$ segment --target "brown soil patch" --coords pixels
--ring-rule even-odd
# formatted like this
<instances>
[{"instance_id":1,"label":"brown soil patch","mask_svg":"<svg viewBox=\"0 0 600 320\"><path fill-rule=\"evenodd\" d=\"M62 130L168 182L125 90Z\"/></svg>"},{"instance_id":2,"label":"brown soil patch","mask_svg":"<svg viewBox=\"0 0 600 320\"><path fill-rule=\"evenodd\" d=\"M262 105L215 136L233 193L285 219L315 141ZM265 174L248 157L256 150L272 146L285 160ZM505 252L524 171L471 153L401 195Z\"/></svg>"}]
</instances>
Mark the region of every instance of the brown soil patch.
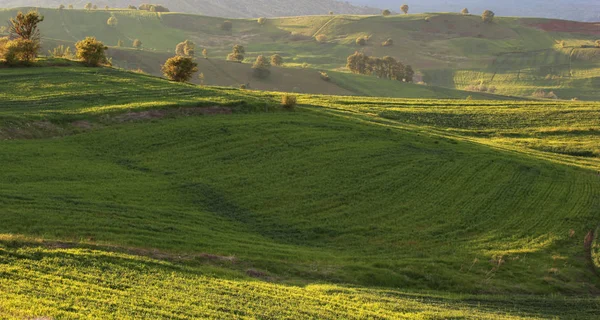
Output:
<instances>
[{"instance_id":1,"label":"brown soil patch","mask_svg":"<svg viewBox=\"0 0 600 320\"><path fill-rule=\"evenodd\" d=\"M73 126L81 129L88 130L93 128L92 124L90 122L86 121L76 121L72 123Z\"/></svg>"},{"instance_id":2,"label":"brown soil patch","mask_svg":"<svg viewBox=\"0 0 600 320\"><path fill-rule=\"evenodd\" d=\"M232 114L233 112L231 108L225 107L214 106L210 107L188 107L175 109L153 110L137 112L129 112L115 117L114 119L118 122L140 121L144 120L159 119L171 115L209 115Z\"/></svg>"},{"instance_id":3,"label":"brown soil patch","mask_svg":"<svg viewBox=\"0 0 600 320\"><path fill-rule=\"evenodd\" d=\"M532 25L532 26L546 31L553 32L558 32L577 33L595 35L600 35L600 23L591 23L571 21L557 20L550 20L546 22Z\"/></svg>"}]
</instances>

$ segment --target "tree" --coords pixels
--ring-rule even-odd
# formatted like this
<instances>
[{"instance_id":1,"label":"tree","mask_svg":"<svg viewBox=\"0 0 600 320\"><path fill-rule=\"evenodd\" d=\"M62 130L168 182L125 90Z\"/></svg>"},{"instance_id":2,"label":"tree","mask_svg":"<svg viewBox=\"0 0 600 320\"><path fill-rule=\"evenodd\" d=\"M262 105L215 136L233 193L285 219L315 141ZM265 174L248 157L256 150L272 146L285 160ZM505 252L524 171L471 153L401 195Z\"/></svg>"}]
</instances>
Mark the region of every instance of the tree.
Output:
<instances>
[{"instance_id":1,"label":"tree","mask_svg":"<svg viewBox=\"0 0 600 320\"><path fill-rule=\"evenodd\" d=\"M495 15L495 14L493 11L489 10L485 10L482 15L482 20L486 23L492 23L494 19Z\"/></svg>"},{"instance_id":2,"label":"tree","mask_svg":"<svg viewBox=\"0 0 600 320\"><path fill-rule=\"evenodd\" d=\"M120 39L119 39L117 43L117 47L123 47L124 45L124 41Z\"/></svg>"},{"instance_id":3,"label":"tree","mask_svg":"<svg viewBox=\"0 0 600 320\"><path fill-rule=\"evenodd\" d=\"M13 65L20 62L23 63L29 63L34 61L37 56L37 54L40 49L40 42L28 39L19 38L13 40L7 41L4 47L4 57L6 61L9 65Z\"/></svg>"},{"instance_id":4,"label":"tree","mask_svg":"<svg viewBox=\"0 0 600 320\"><path fill-rule=\"evenodd\" d=\"M128 9L133 10L137 10L137 7L132 5L130 5L129 4Z\"/></svg>"},{"instance_id":5,"label":"tree","mask_svg":"<svg viewBox=\"0 0 600 320\"><path fill-rule=\"evenodd\" d=\"M70 9L74 9L73 5L71 4L67 7Z\"/></svg>"},{"instance_id":6,"label":"tree","mask_svg":"<svg viewBox=\"0 0 600 320\"><path fill-rule=\"evenodd\" d=\"M334 12L333 11L329 11L329 15L334 15Z\"/></svg>"},{"instance_id":7,"label":"tree","mask_svg":"<svg viewBox=\"0 0 600 320\"><path fill-rule=\"evenodd\" d=\"M116 27L118 24L118 20L115 16L111 16L107 21L107 24L112 27Z\"/></svg>"},{"instance_id":8,"label":"tree","mask_svg":"<svg viewBox=\"0 0 600 320\"><path fill-rule=\"evenodd\" d=\"M94 10L97 10L98 8L97 4L96 6L95 4L93 7Z\"/></svg>"},{"instance_id":9,"label":"tree","mask_svg":"<svg viewBox=\"0 0 600 320\"><path fill-rule=\"evenodd\" d=\"M88 37L83 40L76 43L76 54L77 58L83 61L89 66L97 67L101 64L109 62L105 53L108 48L104 44L93 37Z\"/></svg>"},{"instance_id":10,"label":"tree","mask_svg":"<svg viewBox=\"0 0 600 320\"><path fill-rule=\"evenodd\" d=\"M35 41L39 43L40 37L40 32L38 27L39 23L44 22L44 16L39 15L37 11L31 11L26 14L19 12L15 18L10 18L9 23L9 31L11 38L20 38L24 40L30 40Z\"/></svg>"},{"instance_id":11,"label":"tree","mask_svg":"<svg viewBox=\"0 0 600 320\"><path fill-rule=\"evenodd\" d=\"M275 54L271 56L271 64L275 66L282 66L283 64L283 59L279 54Z\"/></svg>"},{"instance_id":12,"label":"tree","mask_svg":"<svg viewBox=\"0 0 600 320\"><path fill-rule=\"evenodd\" d=\"M266 24L267 20L267 19L263 17L259 17L257 21L260 26L261 24L261 26Z\"/></svg>"},{"instance_id":13,"label":"tree","mask_svg":"<svg viewBox=\"0 0 600 320\"><path fill-rule=\"evenodd\" d=\"M135 39L133 42L133 44L132 44L134 48L140 49L142 47L142 43L139 39Z\"/></svg>"},{"instance_id":14,"label":"tree","mask_svg":"<svg viewBox=\"0 0 600 320\"><path fill-rule=\"evenodd\" d=\"M267 58L262 55L259 55L256 60L252 67L253 71L253 76L257 78L263 79L267 78L270 74L271 72L269 69L271 65L270 64Z\"/></svg>"},{"instance_id":15,"label":"tree","mask_svg":"<svg viewBox=\"0 0 600 320\"><path fill-rule=\"evenodd\" d=\"M60 4L58 8L60 10L62 10L66 7L62 4Z\"/></svg>"},{"instance_id":16,"label":"tree","mask_svg":"<svg viewBox=\"0 0 600 320\"><path fill-rule=\"evenodd\" d=\"M233 61L242 62L244 58L245 50L245 48L243 46L239 45L234 45L232 49L232 52L227 56L227 60L229 61Z\"/></svg>"},{"instance_id":17,"label":"tree","mask_svg":"<svg viewBox=\"0 0 600 320\"><path fill-rule=\"evenodd\" d=\"M462 9L461 13L464 15L468 15L470 13L468 9L469 8L466 8Z\"/></svg>"},{"instance_id":18,"label":"tree","mask_svg":"<svg viewBox=\"0 0 600 320\"><path fill-rule=\"evenodd\" d=\"M195 45L193 42L189 40L185 40L185 41L178 44L175 51L176 55L181 56L188 57L192 57L192 59L195 55Z\"/></svg>"},{"instance_id":19,"label":"tree","mask_svg":"<svg viewBox=\"0 0 600 320\"><path fill-rule=\"evenodd\" d=\"M409 65L408 64L405 68L405 72L404 79L406 82L413 82L414 75L415 73L411 66Z\"/></svg>"},{"instance_id":20,"label":"tree","mask_svg":"<svg viewBox=\"0 0 600 320\"><path fill-rule=\"evenodd\" d=\"M367 37L361 36L356 39L356 44L360 46L365 46L367 43Z\"/></svg>"},{"instance_id":21,"label":"tree","mask_svg":"<svg viewBox=\"0 0 600 320\"><path fill-rule=\"evenodd\" d=\"M87 10L91 10L93 8L93 4L90 2L86 4L84 8Z\"/></svg>"},{"instance_id":22,"label":"tree","mask_svg":"<svg viewBox=\"0 0 600 320\"><path fill-rule=\"evenodd\" d=\"M105 8L105 10L109 10L110 9L108 5L106 5Z\"/></svg>"},{"instance_id":23,"label":"tree","mask_svg":"<svg viewBox=\"0 0 600 320\"><path fill-rule=\"evenodd\" d=\"M347 60L347 67L352 73L359 74L366 74L367 72L367 62L368 58L364 53L360 53L358 51L348 57Z\"/></svg>"},{"instance_id":24,"label":"tree","mask_svg":"<svg viewBox=\"0 0 600 320\"><path fill-rule=\"evenodd\" d=\"M384 16L388 16L391 15L391 11L388 9L386 9L382 11L382 15Z\"/></svg>"},{"instance_id":25,"label":"tree","mask_svg":"<svg viewBox=\"0 0 600 320\"><path fill-rule=\"evenodd\" d=\"M595 42L595 46L598 48L600 48L600 40L596 40Z\"/></svg>"},{"instance_id":26,"label":"tree","mask_svg":"<svg viewBox=\"0 0 600 320\"><path fill-rule=\"evenodd\" d=\"M405 4L404 4L400 7L401 11L405 14L408 14L409 8L409 6Z\"/></svg>"},{"instance_id":27,"label":"tree","mask_svg":"<svg viewBox=\"0 0 600 320\"><path fill-rule=\"evenodd\" d=\"M185 82L189 81L192 77L194 73L198 72L198 65L194 62L192 58L179 56L174 56L176 57L169 58L162 67L161 70L163 72L164 76L173 81L181 82Z\"/></svg>"},{"instance_id":28,"label":"tree","mask_svg":"<svg viewBox=\"0 0 600 320\"><path fill-rule=\"evenodd\" d=\"M315 38L317 42L321 43L325 43L327 40L327 36L323 34L320 34L315 37Z\"/></svg>"},{"instance_id":29,"label":"tree","mask_svg":"<svg viewBox=\"0 0 600 320\"><path fill-rule=\"evenodd\" d=\"M221 25L221 29L225 31L231 31L233 26L232 22L228 20L225 20Z\"/></svg>"}]
</instances>

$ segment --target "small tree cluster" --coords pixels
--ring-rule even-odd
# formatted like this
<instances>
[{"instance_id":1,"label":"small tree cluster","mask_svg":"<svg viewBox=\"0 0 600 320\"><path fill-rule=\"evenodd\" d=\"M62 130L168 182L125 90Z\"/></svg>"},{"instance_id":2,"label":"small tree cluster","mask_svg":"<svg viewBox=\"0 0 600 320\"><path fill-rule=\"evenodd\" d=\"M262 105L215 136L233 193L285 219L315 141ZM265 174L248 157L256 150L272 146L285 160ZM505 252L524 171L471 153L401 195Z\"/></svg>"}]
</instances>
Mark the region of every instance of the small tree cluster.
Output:
<instances>
[{"instance_id":1,"label":"small tree cluster","mask_svg":"<svg viewBox=\"0 0 600 320\"><path fill-rule=\"evenodd\" d=\"M56 47L51 51L48 51L49 55L55 58L73 59L73 55L69 46L60 45Z\"/></svg>"},{"instance_id":2,"label":"small tree cluster","mask_svg":"<svg viewBox=\"0 0 600 320\"><path fill-rule=\"evenodd\" d=\"M186 41L179 43L176 47L176 48L175 52L177 56L189 57L193 58L195 55L195 45L192 41L188 40L184 40Z\"/></svg>"},{"instance_id":3,"label":"small tree cluster","mask_svg":"<svg viewBox=\"0 0 600 320\"><path fill-rule=\"evenodd\" d=\"M483 22L488 23L492 23L494 19L495 15L495 14L493 11L489 10L485 10L482 15L482 18Z\"/></svg>"},{"instance_id":4,"label":"small tree cluster","mask_svg":"<svg viewBox=\"0 0 600 320\"><path fill-rule=\"evenodd\" d=\"M245 49L243 46L239 45L234 45L230 54L228 54L227 59L229 61L233 61L242 62L244 59Z\"/></svg>"},{"instance_id":5,"label":"small tree cluster","mask_svg":"<svg viewBox=\"0 0 600 320\"><path fill-rule=\"evenodd\" d=\"M104 44L93 37L88 37L81 41L77 42L75 46L77 51L76 54L77 58L81 60L89 66L97 67L98 65L109 63L105 53L108 48Z\"/></svg>"},{"instance_id":6,"label":"small tree cluster","mask_svg":"<svg viewBox=\"0 0 600 320\"><path fill-rule=\"evenodd\" d=\"M38 26L45 19L35 11L31 11L26 14L19 12L16 17L9 19L9 37L0 39L0 58L6 60L7 63L11 65L19 63L29 63L35 60L41 47L40 42L40 32Z\"/></svg>"},{"instance_id":7,"label":"small tree cluster","mask_svg":"<svg viewBox=\"0 0 600 320\"><path fill-rule=\"evenodd\" d=\"M162 67L161 70L163 72L164 76L173 81L182 82L186 82L192 79L194 73L198 72L198 65L194 62L192 58L180 56L174 56L176 57L169 58Z\"/></svg>"},{"instance_id":8,"label":"small tree cluster","mask_svg":"<svg viewBox=\"0 0 600 320\"><path fill-rule=\"evenodd\" d=\"M538 90L534 91L532 95L534 98L545 99L552 99L557 100L558 98L558 97L553 91L547 92L541 89Z\"/></svg>"},{"instance_id":9,"label":"small tree cluster","mask_svg":"<svg viewBox=\"0 0 600 320\"><path fill-rule=\"evenodd\" d=\"M391 11L388 9L386 9L382 11L382 15L385 16L389 16L391 15Z\"/></svg>"},{"instance_id":10,"label":"small tree cluster","mask_svg":"<svg viewBox=\"0 0 600 320\"><path fill-rule=\"evenodd\" d=\"M371 57L359 52L355 52L354 54L349 56L347 60L347 68L352 72L356 74L374 75L380 78L409 82L413 82L414 72L411 66L405 66L394 58L387 56L383 58Z\"/></svg>"},{"instance_id":11,"label":"small tree cluster","mask_svg":"<svg viewBox=\"0 0 600 320\"><path fill-rule=\"evenodd\" d=\"M161 5L149 4L142 4L139 6L139 10L141 10L153 12L169 12L171 11L167 8Z\"/></svg>"},{"instance_id":12,"label":"small tree cluster","mask_svg":"<svg viewBox=\"0 0 600 320\"><path fill-rule=\"evenodd\" d=\"M271 65L268 59L262 55L259 55L256 60L252 67L253 71L253 76L260 79L264 79L268 77L271 73L270 68Z\"/></svg>"}]
</instances>

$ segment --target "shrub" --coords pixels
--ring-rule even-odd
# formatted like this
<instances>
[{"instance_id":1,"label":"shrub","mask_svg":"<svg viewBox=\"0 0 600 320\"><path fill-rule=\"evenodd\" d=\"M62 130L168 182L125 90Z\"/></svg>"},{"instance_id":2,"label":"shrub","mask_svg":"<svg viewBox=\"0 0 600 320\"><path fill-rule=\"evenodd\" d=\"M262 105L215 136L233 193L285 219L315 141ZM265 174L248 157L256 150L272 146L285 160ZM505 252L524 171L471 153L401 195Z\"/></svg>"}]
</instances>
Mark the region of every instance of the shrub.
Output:
<instances>
[{"instance_id":1,"label":"shrub","mask_svg":"<svg viewBox=\"0 0 600 320\"><path fill-rule=\"evenodd\" d=\"M382 44L383 47L386 47L393 46L393 40L390 38L389 38L385 40Z\"/></svg>"},{"instance_id":2,"label":"shrub","mask_svg":"<svg viewBox=\"0 0 600 320\"><path fill-rule=\"evenodd\" d=\"M430 22L430 17L425 17L424 21L425 19L425 22Z\"/></svg>"},{"instance_id":3,"label":"shrub","mask_svg":"<svg viewBox=\"0 0 600 320\"><path fill-rule=\"evenodd\" d=\"M539 90L534 91L532 95L534 98L547 99L558 99L558 96L553 92L547 92L541 89L537 89Z\"/></svg>"},{"instance_id":4,"label":"shrub","mask_svg":"<svg viewBox=\"0 0 600 320\"><path fill-rule=\"evenodd\" d=\"M66 7L62 4L60 4L58 8L60 10L62 10Z\"/></svg>"},{"instance_id":5,"label":"shrub","mask_svg":"<svg viewBox=\"0 0 600 320\"><path fill-rule=\"evenodd\" d=\"M405 4L400 7L401 10L404 14L408 14L409 8L409 6Z\"/></svg>"},{"instance_id":6,"label":"shrub","mask_svg":"<svg viewBox=\"0 0 600 320\"><path fill-rule=\"evenodd\" d=\"M180 56L189 57L194 57L195 55L195 44L189 40L185 40L185 41L178 44L177 45L175 51L176 55Z\"/></svg>"},{"instance_id":7,"label":"shrub","mask_svg":"<svg viewBox=\"0 0 600 320\"><path fill-rule=\"evenodd\" d=\"M139 39L135 39L133 42L133 44L132 44L134 48L140 49L141 48L143 44L142 43Z\"/></svg>"},{"instance_id":8,"label":"shrub","mask_svg":"<svg viewBox=\"0 0 600 320\"><path fill-rule=\"evenodd\" d=\"M256 60L252 67L253 71L253 76L260 79L264 79L268 77L269 76L271 72L269 69L271 65L270 64L267 58L266 59L263 55L259 55Z\"/></svg>"},{"instance_id":9,"label":"shrub","mask_svg":"<svg viewBox=\"0 0 600 320\"><path fill-rule=\"evenodd\" d=\"M71 4L67 7L70 9L74 9L73 5Z\"/></svg>"},{"instance_id":10,"label":"shrub","mask_svg":"<svg viewBox=\"0 0 600 320\"><path fill-rule=\"evenodd\" d=\"M133 5L130 5L129 4L128 9L133 10L137 10L137 7Z\"/></svg>"},{"instance_id":11,"label":"shrub","mask_svg":"<svg viewBox=\"0 0 600 320\"><path fill-rule=\"evenodd\" d=\"M245 84L241 84L240 87L240 89L245 90L247 89L247 85Z\"/></svg>"},{"instance_id":12,"label":"shrub","mask_svg":"<svg viewBox=\"0 0 600 320\"><path fill-rule=\"evenodd\" d=\"M461 10L461 14L465 15L469 15L470 12L469 12L468 8L465 8Z\"/></svg>"},{"instance_id":13,"label":"shrub","mask_svg":"<svg viewBox=\"0 0 600 320\"><path fill-rule=\"evenodd\" d=\"M107 20L107 25L114 27L117 26L118 22L118 19L116 17L112 16Z\"/></svg>"},{"instance_id":14,"label":"shrub","mask_svg":"<svg viewBox=\"0 0 600 320\"><path fill-rule=\"evenodd\" d=\"M74 56L73 55L69 46L60 45L56 47L51 51L48 51L49 55L55 58L63 58L70 59Z\"/></svg>"},{"instance_id":15,"label":"shrub","mask_svg":"<svg viewBox=\"0 0 600 320\"><path fill-rule=\"evenodd\" d=\"M482 18L483 22L488 23L492 23L494 19L495 15L495 14L493 11L489 10L485 10L482 15Z\"/></svg>"},{"instance_id":16,"label":"shrub","mask_svg":"<svg viewBox=\"0 0 600 320\"><path fill-rule=\"evenodd\" d=\"M234 45L232 49L232 53L228 54L227 59L229 61L233 61L242 62L244 59L245 49L243 46L239 45Z\"/></svg>"},{"instance_id":17,"label":"shrub","mask_svg":"<svg viewBox=\"0 0 600 320\"><path fill-rule=\"evenodd\" d=\"M75 46L77 50L76 54L77 58L83 61L88 65L95 67L108 62L105 52L108 48L104 44L93 37L88 37L81 41L77 42Z\"/></svg>"},{"instance_id":18,"label":"shrub","mask_svg":"<svg viewBox=\"0 0 600 320\"><path fill-rule=\"evenodd\" d=\"M388 9L386 9L382 11L382 15L384 16L388 16L391 15L391 11Z\"/></svg>"},{"instance_id":19,"label":"shrub","mask_svg":"<svg viewBox=\"0 0 600 320\"><path fill-rule=\"evenodd\" d=\"M92 10L93 6L94 5L90 2L88 3L83 7L87 10Z\"/></svg>"},{"instance_id":20,"label":"shrub","mask_svg":"<svg viewBox=\"0 0 600 320\"><path fill-rule=\"evenodd\" d=\"M317 42L321 43L325 43L327 40L327 36L323 34L320 34L315 37L315 38Z\"/></svg>"},{"instance_id":21,"label":"shrub","mask_svg":"<svg viewBox=\"0 0 600 320\"><path fill-rule=\"evenodd\" d=\"M203 49L202 52L202 54L205 59L208 59L208 53L207 49Z\"/></svg>"},{"instance_id":22,"label":"shrub","mask_svg":"<svg viewBox=\"0 0 600 320\"><path fill-rule=\"evenodd\" d=\"M473 100L473 98L470 94L469 96L467 96L466 100L469 101Z\"/></svg>"},{"instance_id":23,"label":"shrub","mask_svg":"<svg viewBox=\"0 0 600 320\"><path fill-rule=\"evenodd\" d=\"M257 19L257 23L260 25L265 25L267 20L266 18L262 17L261 17Z\"/></svg>"},{"instance_id":24,"label":"shrub","mask_svg":"<svg viewBox=\"0 0 600 320\"><path fill-rule=\"evenodd\" d=\"M294 32L293 31L290 35L290 40L293 41L298 41L309 40L312 38L309 36L307 36L300 33Z\"/></svg>"},{"instance_id":25,"label":"shrub","mask_svg":"<svg viewBox=\"0 0 600 320\"><path fill-rule=\"evenodd\" d=\"M600 48L600 40L596 40L595 42L595 46L598 48Z\"/></svg>"},{"instance_id":26,"label":"shrub","mask_svg":"<svg viewBox=\"0 0 600 320\"><path fill-rule=\"evenodd\" d=\"M117 45L117 47L123 47L124 45L124 41L122 40L118 40Z\"/></svg>"},{"instance_id":27,"label":"shrub","mask_svg":"<svg viewBox=\"0 0 600 320\"><path fill-rule=\"evenodd\" d=\"M0 26L0 33L2 34L7 33L8 28L5 26Z\"/></svg>"},{"instance_id":28,"label":"shrub","mask_svg":"<svg viewBox=\"0 0 600 320\"><path fill-rule=\"evenodd\" d=\"M232 22L228 20L226 21L224 21L221 25L221 29L225 31L231 31L233 26Z\"/></svg>"},{"instance_id":29,"label":"shrub","mask_svg":"<svg viewBox=\"0 0 600 320\"><path fill-rule=\"evenodd\" d=\"M332 81L331 80L331 79L327 73L322 71L320 71L319 74L320 74L320 78L325 81L328 82Z\"/></svg>"},{"instance_id":30,"label":"shrub","mask_svg":"<svg viewBox=\"0 0 600 320\"><path fill-rule=\"evenodd\" d=\"M275 54L271 56L271 64L275 66L282 66L283 64L283 59L279 54Z\"/></svg>"},{"instance_id":31,"label":"shrub","mask_svg":"<svg viewBox=\"0 0 600 320\"><path fill-rule=\"evenodd\" d=\"M287 94L282 96L282 106L287 109L289 110L293 110L297 104L297 96Z\"/></svg>"},{"instance_id":32,"label":"shrub","mask_svg":"<svg viewBox=\"0 0 600 320\"><path fill-rule=\"evenodd\" d=\"M365 46L367 43L367 39L368 41L367 37L363 36L356 38L356 44L360 46Z\"/></svg>"},{"instance_id":33,"label":"shrub","mask_svg":"<svg viewBox=\"0 0 600 320\"><path fill-rule=\"evenodd\" d=\"M174 56L176 57L169 58L162 67L161 70L163 72L164 76L173 81L181 82L185 82L190 80L194 73L198 71L197 65L192 58L179 56Z\"/></svg>"},{"instance_id":34,"label":"shrub","mask_svg":"<svg viewBox=\"0 0 600 320\"><path fill-rule=\"evenodd\" d=\"M334 15L334 12L333 11L329 11L329 15Z\"/></svg>"}]
</instances>

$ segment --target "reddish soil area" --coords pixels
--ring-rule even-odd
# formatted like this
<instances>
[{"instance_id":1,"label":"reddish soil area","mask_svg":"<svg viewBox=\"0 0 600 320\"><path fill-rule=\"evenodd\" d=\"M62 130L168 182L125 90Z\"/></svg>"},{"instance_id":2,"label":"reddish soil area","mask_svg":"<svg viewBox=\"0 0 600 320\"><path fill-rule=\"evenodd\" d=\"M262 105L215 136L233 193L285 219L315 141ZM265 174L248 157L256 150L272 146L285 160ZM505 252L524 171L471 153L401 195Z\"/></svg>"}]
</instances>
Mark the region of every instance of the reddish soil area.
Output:
<instances>
[{"instance_id":1,"label":"reddish soil area","mask_svg":"<svg viewBox=\"0 0 600 320\"><path fill-rule=\"evenodd\" d=\"M600 23L589 23L572 21L556 20L550 20L546 22L539 24L534 24L533 26L541 29L546 31L555 32L559 32L578 33L585 34L600 35Z\"/></svg>"}]
</instances>

